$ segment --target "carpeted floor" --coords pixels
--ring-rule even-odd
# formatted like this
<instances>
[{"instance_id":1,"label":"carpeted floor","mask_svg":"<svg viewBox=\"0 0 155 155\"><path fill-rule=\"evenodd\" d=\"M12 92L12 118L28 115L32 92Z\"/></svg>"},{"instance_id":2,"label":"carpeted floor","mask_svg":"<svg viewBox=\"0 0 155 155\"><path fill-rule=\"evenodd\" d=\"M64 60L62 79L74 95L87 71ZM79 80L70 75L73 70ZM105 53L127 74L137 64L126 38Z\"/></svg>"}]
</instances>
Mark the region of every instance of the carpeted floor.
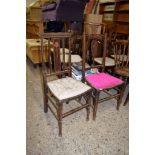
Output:
<instances>
[{"instance_id":1,"label":"carpeted floor","mask_svg":"<svg viewBox=\"0 0 155 155\"><path fill-rule=\"evenodd\" d=\"M96 121L92 121L92 112L91 110L90 120L86 123L86 110L84 109L63 119L63 136L61 137L58 136L58 127L56 119L50 111L48 113L44 113L43 106L42 91L40 71L40 67L33 68L32 64L28 60L26 69L27 83L27 107L26 111L27 115L27 155L129 155L129 115L128 117L129 110L128 106L121 106L119 111L116 110L116 104L115 100L107 101L99 105L97 115ZM78 104L74 101L70 103L65 105L66 110Z\"/></svg>"}]
</instances>

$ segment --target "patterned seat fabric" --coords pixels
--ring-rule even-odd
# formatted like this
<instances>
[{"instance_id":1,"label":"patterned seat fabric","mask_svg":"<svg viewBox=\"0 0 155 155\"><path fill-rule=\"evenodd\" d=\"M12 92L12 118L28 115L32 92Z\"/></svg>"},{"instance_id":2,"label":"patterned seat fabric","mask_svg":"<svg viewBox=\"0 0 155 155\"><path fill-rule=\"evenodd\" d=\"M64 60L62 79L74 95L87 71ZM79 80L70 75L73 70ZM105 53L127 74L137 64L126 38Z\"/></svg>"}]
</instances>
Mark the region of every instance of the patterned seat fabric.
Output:
<instances>
[{"instance_id":1,"label":"patterned seat fabric","mask_svg":"<svg viewBox=\"0 0 155 155\"><path fill-rule=\"evenodd\" d=\"M100 90L104 89L109 88L122 84L123 82L122 80L117 78L105 73L99 73L97 74L93 74L86 76L86 79L91 86L97 89L102 89Z\"/></svg>"},{"instance_id":2,"label":"patterned seat fabric","mask_svg":"<svg viewBox=\"0 0 155 155\"><path fill-rule=\"evenodd\" d=\"M55 96L56 97L60 100L62 100L76 96L88 91L89 90L92 88L87 85L70 77L65 77L67 78L64 78L53 81L48 82L47 84L50 90Z\"/></svg>"}]
</instances>

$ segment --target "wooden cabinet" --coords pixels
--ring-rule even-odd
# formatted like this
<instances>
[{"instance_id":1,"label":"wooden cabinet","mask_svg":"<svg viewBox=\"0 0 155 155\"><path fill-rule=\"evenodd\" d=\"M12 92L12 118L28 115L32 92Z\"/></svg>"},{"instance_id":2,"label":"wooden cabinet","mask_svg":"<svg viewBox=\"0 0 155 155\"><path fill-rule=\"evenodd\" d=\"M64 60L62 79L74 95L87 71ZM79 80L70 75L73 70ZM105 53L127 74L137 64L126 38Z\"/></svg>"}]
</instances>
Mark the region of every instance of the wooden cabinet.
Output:
<instances>
[{"instance_id":1,"label":"wooden cabinet","mask_svg":"<svg viewBox=\"0 0 155 155\"><path fill-rule=\"evenodd\" d=\"M115 31L118 33L125 34L123 35L128 35L129 33L129 1L127 0L116 0L116 3L114 17L113 22L114 20Z\"/></svg>"},{"instance_id":2,"label":"wooden cabinet","mask_svg":"<svg viewBox=\"0 0 155 155\"><path fill-rule=\"evenodd\" d=\"M106 1L108 2L100 3L99 13L102 14L103 14L103 21L113 21L113 16L115 8L115 1Z\"/></svg>"},{"instance_id":3,"label":"wooden cabinet","mask_svg":"<svg viewBox=\"0 0 155 155\"><path fill-rule=\"evenodd\" d=\"M129 1L127 0L108 0L101 3L100 4L99 9L99 13L102 14L103 14L103 22L107 23L108 27L107 26L108 30L109 30L113 28L116 33L120 33L127 34L128 36L129 32Z\"/></svg>"},{"instance_id":4,"label":"wooden cabinet","mask_svg":"<svg viewBox=\"0 0 155 155\"><path fill-rule=\"evenodd\" d=\"M99 14L103 14L103 22L107 23L107 28L110 29L111 29L111 28L113 25L113 20L115 8L115 0L106 0L108 1L101 2L99 5Z\"/></svg>"},{"instance_id":5,"label":"wooden cabinet","mask_svg":"<svg viewBox=\"0 0 155 155\"><path fill-rule=\"evenodd\" d=\"M26 38L28 39L39 38L39 35L38 37L37 33L41 33L44 32L44 28L43 23L42 21L32 20L27 20L26 23Z\"/></svg>"}]
</instances>

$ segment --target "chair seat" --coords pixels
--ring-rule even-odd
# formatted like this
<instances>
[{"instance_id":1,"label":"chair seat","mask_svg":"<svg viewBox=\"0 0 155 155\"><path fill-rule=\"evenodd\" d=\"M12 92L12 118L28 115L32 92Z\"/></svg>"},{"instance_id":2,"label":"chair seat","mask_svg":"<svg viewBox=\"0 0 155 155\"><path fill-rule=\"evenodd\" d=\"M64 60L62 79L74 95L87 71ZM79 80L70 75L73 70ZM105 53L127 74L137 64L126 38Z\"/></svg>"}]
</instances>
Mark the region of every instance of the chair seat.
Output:
<instances>
[{"instance_id":1,"label":"chair seat","mask_svg":"<svg viewBox=\"0 0 155 155\"><path fill-rule=\"evenodd\" d=\"M92 90L90 89L92 88L87 85L70 77L65 77L67 78L64 78L53 81L48 82L47 84L50 90L54 95L56 97L60 100L62 100L74 97L82 94L90 90Z\"/></svg>"},{"instance_id":2,"label":"chair seat","mask_svg":"<svg viewBox=\"0 0 155 155\"><path fill-rule=\"evenodd\" d=\"M81 55L71 55L71 63L77 62L81 62L82 60L83 59L79 56ZM65 62L68 62L69 60L69 55L67 54L65 54ZM63 62L63 55L60 55L61 62Z\"/></svg>"},{"instance_id":3,"label":"chair seat","mask_svg":"<svg viewBox=\"0 0 155 155\"><path fill-rule=\"evenodd\" d=\"M81 55L77 55L71 54L71 63L77 62L81 62L82 60L83 59L79 56ZM68 62L69 56L69 49L67 48L65 48L65 62ZM63 61L63 50L64 49L60 48L60 57L62 63ZM51 48L52 53L53 52L53 48Z\"/></svg>"},{"instance_id":4,"label":"chair seat","mask_svg":"<svg viewBox=\"0 0 155 155\"><path fill-rule=\"evenodd\" d=\"M91 86L97 89L101 89L102 91L102 89L111 88L118 85L122 84L123 82L122 80L117 78L105 73L100 73L96 74L93 74L86 76L86 79Z\"/></svg>"},{"instance_id":5,"label":"chair seat","mask_svg":"<svg viewBox=\"0 0 155 155\"><path fill-rule=\"evenodd\" d=\"M69 54L69 49L67 48L65 48L64 52L65 50L65 54ZM60 54L63 54L63 48L60 48ZM55 51L53 50L55 49L51 48L51 52Z\"/></svg>"},{"instance_id":6,"label":"chair seat","mask_svg":"<svg viewBox=\"0 0 155 155\"><path fill-rule=\"evenodd\" d=\"M106 56L105 62L105 66L115 66L115 60L111 58L107 57ZM96 58L93 60L99 64L102 64L102 59L104 58Z\"/></svg>"},{"instance_id":7,"label":"chair seat","mask_svg":"<svg viewBox=\"0 0 155 155\"><path fill-rule=\"evenodd\" d=\"M119 68L115 69L116 74L123 76L124 76L128 77L129 75L129 68Z\"/></svg>"}]
</instances>

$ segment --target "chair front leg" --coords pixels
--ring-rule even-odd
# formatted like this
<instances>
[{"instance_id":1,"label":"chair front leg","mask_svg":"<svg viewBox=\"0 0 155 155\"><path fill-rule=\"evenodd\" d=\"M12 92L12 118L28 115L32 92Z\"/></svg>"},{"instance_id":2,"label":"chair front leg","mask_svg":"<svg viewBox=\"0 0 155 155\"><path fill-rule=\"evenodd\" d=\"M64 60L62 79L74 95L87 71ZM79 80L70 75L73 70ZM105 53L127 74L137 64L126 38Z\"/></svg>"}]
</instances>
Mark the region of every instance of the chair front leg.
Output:
<instances>
[{"instance_id":1,"label":"chair front leg","mask_svg":"<svg viewBox=\"0 0 155 155\"><path fill-rule=\"evenodd\" d=\"M126 99L123 105L124 106L126 106L127 102L128 104L129 98L129 91L126 98Z\"/></svg>"},{"instance_id":2,"label":"chair front leg","mask_svg":"<svg viewBox=\"0 0 155 155\"><path fill-rule=\"evenodd\" d=\"M62 117L63 107L63 103L59 103L58 106L57 112L58 120L59 134L60 137L62 137Z\"/></svg>"},{"instance_id":3,"label":"chair front leg","mask_svg":"<svg viewBox=\"0 0 155 155\"><path fill-rule=\"evenodd\" d=\"M100 92L95 92L93 98L93 120L97 119L96 118L97 109L98 105L99 97Z\"/></svg>"},{"instance_id":4,"label":"chair front leg","mask_svg":"<svg viewBox=\"0 0 155 155\"><path fill-rule=\"evenodd\" d=\"M90 112L91 102L91 96L89 95L86 100L86 104L88 104L88 106L86 108L87 114L86 121L90 120L89 119Z\"/></svg>"},{"instance_id":5,"label":"chair front leg","mask_svg":"<svg viewBox=\"0 0 155 155\"><path fill-rule=\"evenodd\" d=\"M116 108L118 111L121 104L124 93L125 92L126 84L123 84L120 89L119 94L119 96L117 98L117 106Z\"/></svg>"}]
</instances>

